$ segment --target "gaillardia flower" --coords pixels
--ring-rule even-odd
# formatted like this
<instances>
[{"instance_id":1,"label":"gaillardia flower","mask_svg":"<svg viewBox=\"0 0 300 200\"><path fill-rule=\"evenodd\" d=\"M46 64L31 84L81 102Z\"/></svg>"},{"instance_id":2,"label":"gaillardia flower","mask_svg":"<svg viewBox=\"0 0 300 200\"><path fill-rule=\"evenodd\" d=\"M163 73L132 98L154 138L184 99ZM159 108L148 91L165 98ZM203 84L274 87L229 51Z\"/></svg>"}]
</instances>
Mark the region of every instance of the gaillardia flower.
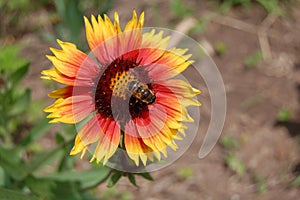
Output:
<instances>
[{"instance_id":1,"label":"gaillardia flower","mask_svg":"<svg viewBox=\"0 0 300 200\"><path fill-rule=\"evenodd\" d=\"M51 122L60 122L72 124L85 121L76 136L74 147L69 154L74 155L80 153L84 154L89 149L93 155L92 159L105 164L114 154L118 148L123 149L138 167L140 159L145 166L148 160L153 162L154 156L160 161L162 153L167 158L167 146L176 151L178 147L173 140L182 139L179 134L183 135L186 128L183 122L193 122L187 111L186 107L191 105L200 106L199 102L193 98L199 91L186 82L177 78L192 62L190 59L191 55L186 55L187 49L180 49L176 48L168 49L169 37L163 37L163 32L157 33L154 29L143 34L142 30L144 19L144 12L138 17L134 10L132 18L122 30L119 24L118 14L115 12L113 24L107 15L95 17L91 16L91 22L85 17L86 37L92 53L88 55L79 50L74 44L57 40L62 49L51 49L54 55L46 57L53 63L54 68L42 71L42 78L55 81L67 86L50 92L49 96L58 99L44 111L50 113L47 118L52 118Z\"/></svg>"}]
</instances>

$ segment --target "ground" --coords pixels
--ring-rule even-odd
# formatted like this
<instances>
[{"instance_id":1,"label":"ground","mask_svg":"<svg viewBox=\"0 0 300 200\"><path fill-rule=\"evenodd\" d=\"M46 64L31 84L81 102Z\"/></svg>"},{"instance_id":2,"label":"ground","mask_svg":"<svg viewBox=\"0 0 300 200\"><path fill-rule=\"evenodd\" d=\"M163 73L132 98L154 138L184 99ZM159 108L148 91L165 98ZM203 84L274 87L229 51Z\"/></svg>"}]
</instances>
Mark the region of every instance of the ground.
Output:
<instances>
[{"instance_id":1,"label":"ground","mask_svg":"<svg viewBox=\"0 0 300 200\"><path fill-rule=\"evenodd\" d=\"M210 100L205 84L197 86L204 92L198 97L202 103L200 129L194 142L181 158L168 167L152 173L155 181L151 182L141 179L137 180L139 187L134 187L125 179L121 180L116 187L121 192L131 192L133 199L203 199L207 200L218 199L282 199L293 200L300 196L299 188L291 187L291 183L299 173L300 153L300 114L299 94L300 74L299 70L300 40L298 36L300 28L300 4L296 4L288 15L284 17L276 16L267 32L272 57L258 63L255 67L246 68L244 62L249 56L261 49L259 35L241 27L234 27L235 21L226 25L223 21L224 17L208 20L205 26L205 31L189 33L191 37L200 42L205 41L213 48L217 42L222 42L227 50L221 55L212 51L211 55L223 77L227 98L227 113L225 125L221 137L228 136L239 142L239 147L233 151L245 165L245 173L241 177L227 166L225 158L229 150L218 143L206 158L198 159L198 153L210 118ZM46 59L45 54L50 54L49 47L54 45L41 39L40 34L27 33L20 39L27 45L22 54L33 63L25 83L33 89L33 98L43 100L47 99L46 95L49 90L45 88L39 79L41 70L49 68L50 64ZM143 9L146 13L145 26L158 26L174 29L182 20L170 12L169 1L142 1L133 3L123 0L119 0L108 14L112 16L114 10L119 12L121 19L121 23L129 19L133 7L139 12ZM257 28L266 26L262 22L269 16L260 6L255 4L251 9L246 10L239 7L234 8L225 15L230 20L238 20ZM206 1L200 3L196 1L186 1L186 5L193 7L196 11L191 17L197 20L209 15L210 12L215 12ZM289 122L277 122L279 110L286 107L293 115ZM265 188L262 192L258 192L258 182L252 177L256 175L263 178ZM179 171L186 167L191 168L192 174L185 177L178 175ZM102 185L99 189L100 194L107 189ZM51 142L51 137L46 139L46 143Z\"/></svg>"}]
</instances>

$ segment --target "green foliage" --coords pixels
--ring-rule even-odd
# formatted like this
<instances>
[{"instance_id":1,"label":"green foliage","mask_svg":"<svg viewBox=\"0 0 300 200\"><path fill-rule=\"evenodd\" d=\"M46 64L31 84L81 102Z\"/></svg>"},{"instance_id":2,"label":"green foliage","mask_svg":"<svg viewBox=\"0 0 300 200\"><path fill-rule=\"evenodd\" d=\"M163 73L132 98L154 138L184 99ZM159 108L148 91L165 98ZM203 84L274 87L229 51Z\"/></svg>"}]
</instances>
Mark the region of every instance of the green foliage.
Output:
<instances>
[{"instance_id":1,"label":"green foliage","mask_svg":"<svg viewBox=\"0 0 300 200\"><path fill-rule=\"evenodd\" d=\"M186 179L192 176L193 175L193 171L190 167L186 166L187 167L183 167L177 171L177 177L181 179Z\"/></svg>"},{"instance_id":2,"label":"green foliage","mask_svg":"<svg viewBox=\"0 0 300 200\"><path fill-rule=\"evenodd\" d=\"M23 21L24 17L28 16L30 13L32 11L38 7L45 5L50 2L48 1L50 0L33 1L27 0L0 0L0 19L1 17L0 23L1 27L0 32L0 36L3 36L12 35L16 36L24 31L30 27L27 26L22 26Z\"/></svg>"},{"instance_id":3,"label":"green foliage","mask_svg":"<svg viewBox=\"0 0 300 200\"><path fill-rule=\"evenodd\" d=\"M55 6L58 14L61 21L61 23L56 26L56 30L61 39L66 40L68 40L74 43L79 44L80 42L80 38L83 25L83 13L80 9L78 5L79 5L79 0L54 0Z\"/></svg>"},{"instance_id":4,"label":"green foliage","mask_svg":"<svg viewBox=\"0 0 300 200\"><path fill-rule=\"evenodd\" d=\"M262 51L257 51L255 52L246 58L244 62L244 65L246 69L252 69L256 67L259 63L259 62L263 60L263 56L261 52Z\"/></svg>"},{"instance_id":5,"label":"green foliage","mask_svg":"<svg viewBox=\"0 0 300 200\"><path fill-rule=\"evenodd\" d=\"M23 193L12 190L1 188L0 189L0 199L3 200L38 200L38 198L24 194Z\"/></svg>"},{"instance_id":6,"label":"green foliage","mask_svg":"<svg viewBox=\"0 0 300 200\"><path fill-rule=\"evenodd\" d=\"M110 177L108 181L108 185L107 185L108 187L112 187L119 181L123 174L122 172L118 171L114 171Z\"/></svg>"},{"instance_id":7,"label":"green foliage","mask_svg":"<svg viewBox=\"0 0 300 200\"><path fill-rule=\"evenodd\" d=\"M261 6L269 13L276 13L280 15L281 15L285 14L287 6L295 2L295 0L221 0L218 2L221 2L220 9L221 12L225 13L229 11L233 6L239 6L239 5L247 9L251 8L251 7L253 3L257 3Z\"/></svg>"},{"instance_id":8,"label":"green foliage","mask_svg":"<svg viewBox=\"0 0 300 200\"><path fill-rule=\"evenodd\" d=\"M220 6L220 11L224 13L229 11L233 6L240 5L244 7L245 8L249 8L251 5L251 0L223 0Z\"/></svg>"},{"instance_id":9,"label":"green foliage","mask_svg":"<svg viewBox=\"0 0 300 200\"><path fill-rule=\"evenodd\" d=\"M256 174L254 174L252 178L256 186L256 191L260 194L265 192L266 190L266 183L265 178Z\"/></svg>"},{"instance_id":10,"label":"green foliage","mask_svg":"<svg viewBox=\"0 0 300 200\"><path fill-rule=\"evenodd\" d=\"M240 176L243 176L245 174L246 168L246 167L242 160L240 160L234 152L231 152L227 153L227 154L225 158L226 164L229 168L230 169L234 172Z\"/></svg>"},{"instance_id":11,"label":"green foliage","mask_svg":"<svg viewBox=\"0 0 300 200\"><path fill-rule=\"evenodd\" d=\"M292 183L291 186L297 188L295 187L299 187L300 185L300 174L299 177L298 175Z\"/></svg>"},{"instance_id":12,"label":"green foliage","mask_svg":"<svg viewBox=\"0 0 300 200\"><path fill-rule=\"evenodd\" d=\"M286 122L290 120L291 118L291 113L289 109L285 108L281 108L278 113L277 118L278 121L281 122Z\"/></svg>"},{"instance_id":13,"label":"green foliage","mask_svg":"<svg viewBox=\"0 0 300 200\"><path fill-rule=\"evenodd\" d=\"M6 174L8 176L12 178L17 181L21 181L22 180L27 176L27 172L26 169L23 168L23 166L25 162L21 159L19 154L18 153L18 152L8 149L3 149L5 148L0 147L0 165Z\"/></svg>"},{"instance_id":14,"label":"green foliage","mask_svg":"<svg viewBox=\"0 0 300 200\"><path fill-rule=\"evenodd\" d=\"M80 1L79 4L79 8L84 11L84 10L88 10L92 8L97 8L98 12L98 13L102 14L103 13L107 13L110 9L114 3L114 0L91 0L89 1Z\"/></svg>"},{"instance_id":15,"label":"green foliage","mask_svg":"<svg viewBox=\"0 0 300 200\"><path fill-rule=\"evenodd\" d=\"M134 199L132 193L128 192L123 192L119 191L116 187L111 187L113 188L109 188L105 191L101 193L100 199L103 200L119 199L120 200L130 200Z\"/></svg>"},{"instance_id":16,"label":"green foliage","mask_svg":"<svg viewBox=\"0 0 300 200\"><path fill-rule=\"evenodd\" d=\"M82 188L89 188L104 180L106 180L110 172L109 168L97 166L88 170L83 171L79 172L71 171L65 171L51 174L51 175L46 176L46 178L57 181L65 182L66 181L78 182L80 183Z\"/></svg>"},{"instance_id":17,"label":"green foliage","mask_svg":"<svg viewBox=\"0 0 300 200\"><path fill-rule=\"evenodd\" d=\"M215 51L217 55L221 56L225 54L227 50L227 48L224 42L220 41L219 41L215 43L214 46Z\"/></svg>"},{"instance_id":18,"label":"green foliage","mask_svg":"<svg viewBox=\"0 0 300 200\"><path fill-rule=\"evenodd\" d=\"M142 173L138 174L139 175L146 179L150 181L154 181L153 177L147 172Z\"/></svg>"},{"instance_id":19,"label":"green foliage","mask_svg":"<svg viewBox=\"0 0 300 200\"><path fill-rule=\"evenodd\" d=\"M62 128L62 132L56 133L56 138L57 144L53 143L54 147L51 149L35 148L38 145L37 140L47 133L51 127L48 122L50 121L44 117L38 120L36 124L31 124L26 120L26 116L32 114L30 105L35 103L30 98L31 91L27 88L22 88L20 85L27 73L29 66L28 61L19 57L18 53L21 47L12 45L13 46L2 47L0 53L0 61L3 63L0 66L0 114L0 199L16 199L20 200L33 199L62 200L89 200L96 199L89 194L89 190L104 182L109 178L110 172L108 168L91 165L91 169L81 172L74 172L74 157L70 157L69 154L74 138L75 133L72 136L63 134L65 129L69 134L74 132L74 126L66 126ZM117 179L113 178L113 183L117 183ZM40 172L48 171L47 174ZM54 166L53 163L59 163Z\"/></svg>"},{"instance_id":20,"label":"green foliage","mask_svg":"<svg viewBox=\"0 0 300 200\"><path fill-rule=\"evenodd\" d=\"M186 6L182 0L172 0L170 4L171 11L173 12L176 17L181 18L182 18L193 13L193 9Z\"/></svg>"},{"instance_id":21,"label":"green foliage","mask_svg":"<svg viewBox=\"0 0 300 200\"><path fill-rule=\"evenodd\" d=\"M207 25L207 20L205 19L202 19L198 20L198 21L195 26L190 29L189 33L192 34L202 33L206 31L207 28L206 23Z\"/></svg>"},{"instance_id":22,"label":"green foliage","mask_svg":"<svg viewBox=\"0 0 300 200\"><path fill-rule=\"evenodd\" d=\"M26 169L28 173L32 173L41 169L51 163L55 161L60 159L63 155L63 149L60 147L57 148L52 150L46 150L41 152L34 155L30 161L30 162L27 163L26 168Z\"/></svg>"},{"instance_id":23,"label":"green foliage","mask_svg":"<svg viewBox=\"0 0 300 200\"><path fill-rule=\"evenodd\" d=\"M28 8L30 4L30 0L9 0L11 1L5 0L1 0L0 3L1 7L5 6L11 11L20 9L21 10L27 9Z\"/></svg>"},{"instance_id":24,"label":"green foliage","mask_svg":"<svg viewBox=\"0 0 300 200\"><path fill-rule=\"evenodd\" d=\"M257 0L257 1L268 13L272 13L283 14L284 12L283 8L280 5L279 0Z\"/></svg>"},{"instance_id":25,"label":"green foliage","mask_svg":"<svg viewBox=\"0 0 300 200\"><path fill-rule=\"evenodd\" d=\"M111 170L110 174L109 175L108 182L107 186L110 188L116 185L118 181L123 177L121 176L128 177L129 182L135 186L139 186L138 185L136 181L136 176L141 176L146 179L150 181L152 181L154 180L151 175L147 172L139 173L135 174L123 172L116 170Z\"/></svg>"},{"instance_id":26,"label":"green foliage","mask_svg":"<svg viewBox=\"0 0 300 200\"><path fill-rule=\"evenodd\" d=\"M48 176L45 176L41 178L30 176L27 177L26 182L27 185L33 193L40 197L45 198L51 200L62 199L60 200L68 199L72 200L74 199L83 200L96 199L87 193L87 190L93 188L106 180L109 173L109 169L104 167L99 167L81 172L76 172L70 171L54 173Z\"/></svg>"},{"instance_id":27,"label":"green foliage","mask_svg":"<svg viewBox=\"0 0 300 200\"><path fill-rule=\"evenodd\" d=\"M5 47L0 47L0 64L1 62L0 68L0 72L1 76L5 75L5 73L12 74L14 71L16 74L18 69L22 71L17 73L20 74L20 75L16 77L22 78L22 74L26 74L28 67L28 61L24 59L19 57L18 54L21 48L19 45L10 45Z\"/></svg>"},{"instance_id":28,"label":"green foliage","mask_svg":"<svg viewBox=\"0 0 300 200\"><path fill-rule=\"evenodd\" d=\"M225 154L225 158L224 158L226 166L232 171L238 175L241 176L245 175L246 167L244 163L241 159L239 159L236 153L236 149L237 151L240 145L238 141L233 138L229 136L223 136L220 142L221 145L224 149L226 153Z\"/></svg>"},{"instance_id":29,"label":"green foliage","mask_svg":"<svg viewBox=\"0 0 300 200\"><path fill-rule=\"evenodd\" d=\"M234 150L238 148L239 146L239 142L233 138L229 136L223 136L221 139L220 144L226 149L230 150Z\"/></svg>"},{"instance_id":30,"label":"green foliage","mask_svg":"<svg viewBox=\"0 0 300 200\"><path fill-rule=\"evenodd\" d=\"M54 0L55 10L56 8L56 13L54 13L54 17L59 23L55 24L54 28L56 36L54 36L48 33L45 33L44 36L46 39L53 41L57 38L65 41L69 41L76 44L82 49L86 48L82 39L83 34L84 21L83 19L84 11L88 10L91 8L98 8L98 13L94 14L102 14L108 11L111 7L114 1L112 0L100 0L102 1L96 0L90 1L68 0Z\"/></svg>"},{"instance_id":31,"label":"green foliage","mask_svg":"<svg viewBox=\"0 0 300 200\"><path fill-rule=\"evenodd\" d=\"M20 46L13 45L0 48L0 61L1 62L0 69L0 100L1 104L0 107L0 137L2 136L4 139L4 146L11 146L13 139L12 134L18 129L21 124L22 118L22 114L24 114L28 107L30 103L30 90L19 87L19 83L25 76L28 70L29 64L27 60L18 57L18 53L20 49Z\"/></svg>"},{"instance_id":32,"label":"green foliage","mask_svg":"<svg viewBox=\"0 0 300 200\"><path fill-rule=\"evenodd\" d=\"M132 174L128 173L127 175L130 182L131 183L136 186L137 186L135 176Z\"/></svg>"}]
</instances>

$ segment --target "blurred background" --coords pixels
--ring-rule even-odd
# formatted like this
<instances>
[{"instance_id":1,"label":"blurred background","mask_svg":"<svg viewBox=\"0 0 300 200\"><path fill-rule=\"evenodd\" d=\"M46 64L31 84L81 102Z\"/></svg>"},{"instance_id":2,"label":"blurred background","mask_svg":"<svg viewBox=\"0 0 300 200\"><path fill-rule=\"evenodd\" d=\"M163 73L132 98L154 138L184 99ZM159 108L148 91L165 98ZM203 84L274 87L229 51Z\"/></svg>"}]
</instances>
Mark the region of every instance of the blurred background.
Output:
<instances>
[{"instance_id":1,"label":"blurred background","mask_svg":"<svg viewBox=\"0 0 300 200\"><path fill-rule=\"evenodd\" d=\"M0 169L0 199L50 199L78 200L107 199L153 199L233 199L298 199L300 195L300 38L300 3L296 0L147 0L93 0L89 1L69 0L43 0L39 1L21 0L0 0ZM210 118L210 104L209 95L205 85L195 86L203 91L199 98L202 103L200 129L195 141L185 154L171 165L152 174L154 181L148 181L152 177L133 176L109 178L109 170L99 165L90 164L87 158L72 157L68 156L75 133L74 126L58 125L49 125L42 110L53 102L46 95L59 85L40 79L40 71L51 68L51 64L44 55L51 54L49 47L58 47L55 38L75 43L80 50L88 51L84 30L83 17L107 13L112 19L114 11L118 11L122 26L131 18L133 8L139 13L145 10L145 27L163 27L183 32L197 41L205 48L217 65L224 79L228 102L226 122L219 142L208 156L203 159L197 158Z\"/></svg>"}]
</instances>

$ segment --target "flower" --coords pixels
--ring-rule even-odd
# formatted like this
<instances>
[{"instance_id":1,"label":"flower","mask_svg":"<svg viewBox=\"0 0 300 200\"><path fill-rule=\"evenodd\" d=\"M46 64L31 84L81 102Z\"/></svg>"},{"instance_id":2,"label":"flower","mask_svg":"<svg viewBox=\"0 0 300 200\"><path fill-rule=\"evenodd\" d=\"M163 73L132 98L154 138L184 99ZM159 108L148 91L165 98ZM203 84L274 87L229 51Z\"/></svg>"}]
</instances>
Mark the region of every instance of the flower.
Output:
<instances>
[{"instance_id":1,"label":"flower","mask_svg":"<svg viewBox=\"0 0 300 200\"><path fill-rule=\"evenodd\" d=\"M86 37L92 53L88 55L79 50L74 44L56 40L62 49L50 49L54 55L46 57L53 63L54 68L42 71L42 78L55 81L67 86L50 92L49 96L58 99L44 111L50 113L47 118L52 118L51 123L58 122L72 124L87 120L78 132L74 146L69 154L74 155L82 152L81 158L93 144L92 160L105 164L114 154L118 148L123 148L138 167L140 159L145 166L148 161L154 161L154 156L160 161L161 153L167 158L166 150L168 146L174 150L178 148L174 140L182 138L180 132L183 136L186 128L183 122L193 122L187 111L187 105L200 106L200 102L192 98L201 92L191 86L187 82L174 78L182 72L192 63L190 54L184 54L189 50L175 48L167 50L169 37L163 37L163 32L157 33L154 29L150 32L142 33L144 18L144 12L138 17L134 10L132 19L126 25L123 31L120 27L118 14L114 13L114 23L106 16L91 17L91 23L85 16Z\"/></svg>"}]
</instances>

